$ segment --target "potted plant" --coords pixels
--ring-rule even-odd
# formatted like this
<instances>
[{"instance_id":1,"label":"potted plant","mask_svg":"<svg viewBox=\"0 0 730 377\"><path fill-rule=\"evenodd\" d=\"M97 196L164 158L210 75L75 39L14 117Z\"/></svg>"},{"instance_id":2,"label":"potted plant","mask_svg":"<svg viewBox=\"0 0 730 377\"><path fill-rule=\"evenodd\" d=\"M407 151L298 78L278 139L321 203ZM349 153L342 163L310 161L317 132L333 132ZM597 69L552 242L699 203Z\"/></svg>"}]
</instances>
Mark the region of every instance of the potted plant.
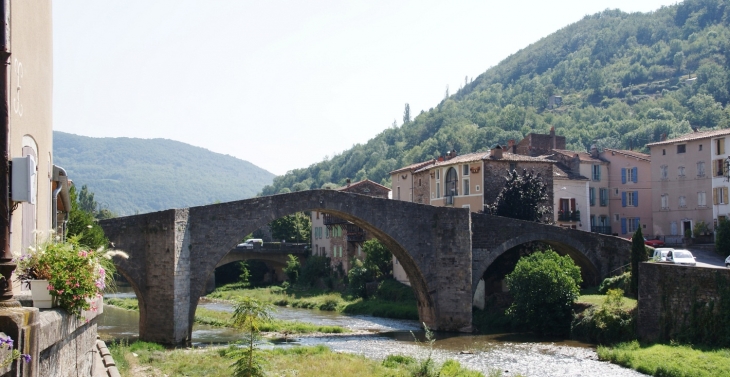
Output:
<instances>
[{"instance_id":1,"label":"potted plant","mask_svg":"<svg viewBox=\"0 0 730 377\"><path fill-rule=\"evenodd\" d=\"M73 236L66 241L48 240L29 249L29 253L16 258L17 267L16 272L18 279L24 282L31 282L31 291L42 289L33 288L39 284L34 280L46 280L44 287L56 304L72 314L80 316L82 311L87 310L95 311L99 308L97 302L105 288L113 282L113 274L116 270L111 259L115 256L127 257L125 253L117 251L106 251L103 247L93 251L78 244L79 237ZM50 307L49 302L41 302L42 307Z\"/></svg>"}]
</instances>

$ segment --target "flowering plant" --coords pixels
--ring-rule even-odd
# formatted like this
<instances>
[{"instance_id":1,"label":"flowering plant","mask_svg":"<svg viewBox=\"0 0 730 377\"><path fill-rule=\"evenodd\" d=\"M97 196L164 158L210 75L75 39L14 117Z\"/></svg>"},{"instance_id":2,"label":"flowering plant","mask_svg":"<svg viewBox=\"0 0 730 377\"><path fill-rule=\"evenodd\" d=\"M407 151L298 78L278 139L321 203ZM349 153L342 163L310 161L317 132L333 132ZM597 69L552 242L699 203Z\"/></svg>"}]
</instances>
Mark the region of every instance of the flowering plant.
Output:
<instances>
[{"instance_id":1,"label":"flowering plant","mask_svg":"<svg viewBox=\"0 0 730 377\"><path fill-rule=\"evenodd\" d=\"M94 303L108 285L113 283L113 274L115 270L112 260L114 256L119 255L126 257L125 253L117 251L107 251L102 247L96 250L91 250L80 245L78 241L79 237L74 236L63 242L56 239L48 240L30 248L28 254L16 257L16 274L21 281L40 279L48 280L48 290L55 299L59 306L67 310L71 314L80 315L82 310L97 310Z\"/></svg>"},{"instance_id":2,"label":"flowering plant","mask_svg":"<svg viewBox=\"0 0 730 377\"><path fill-rule=\"evenodd\" d=\"M14 342L12 338L4 335L0 335L0 347L5 346L8 350L12 350L11 354L7 356L4 360L0 361L0 368L5 367L17 359L22 358L25 363L31 362L31 356L27 354L21 354L19 350L14 350L13 347Z\"/></svg>"}]
</instances>

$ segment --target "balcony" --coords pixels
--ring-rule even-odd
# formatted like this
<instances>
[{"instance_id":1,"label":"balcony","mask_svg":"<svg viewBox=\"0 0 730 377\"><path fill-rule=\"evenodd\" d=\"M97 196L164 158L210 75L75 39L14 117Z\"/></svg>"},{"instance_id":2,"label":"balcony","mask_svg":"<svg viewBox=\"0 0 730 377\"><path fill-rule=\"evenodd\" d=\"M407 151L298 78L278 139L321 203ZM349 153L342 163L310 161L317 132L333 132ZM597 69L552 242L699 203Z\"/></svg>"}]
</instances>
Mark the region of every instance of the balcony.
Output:
<instances>
[{"instance_id":1,"label":"balcony","mask_svg":"<svg viewBox=\"0 0 730 377\"><path fill-rule=\"evenodd\" d=\"M570 211L566 212L560 211L558 214L558 221L580 221L580 211Z\"/></svg>"},{"instance_id":2,"label":"balcony","mask_svg":"<svg viewBox=\"0 0 730 377\"><path fill-rule=\"evenodd\" d=\"M610 235L612 234L610 226L591 226L591 232L608 235Z\"/></svg>"},{"instance_id":3,"label":"balcony","mask_svg":"<svg viewBox=\"0 0 730 377\"><path fill-rule=\"evenodd\" d=\"M349 222L332 215L325 213L323 215L323 222L325 226L337 225L346 224Z\"/></svg>"},{"instance_id":4,"label":"balcony","mask_svg":"<svg viewBox=\"0 0 730 377\"><path fill-rule=\"evenodd\" d=\"M353 224L347 224L345 227L347 238L347 242L357 243L361 243L365 241L366 235L366 231L359 227Z\"/></svg>"}]
</instances>

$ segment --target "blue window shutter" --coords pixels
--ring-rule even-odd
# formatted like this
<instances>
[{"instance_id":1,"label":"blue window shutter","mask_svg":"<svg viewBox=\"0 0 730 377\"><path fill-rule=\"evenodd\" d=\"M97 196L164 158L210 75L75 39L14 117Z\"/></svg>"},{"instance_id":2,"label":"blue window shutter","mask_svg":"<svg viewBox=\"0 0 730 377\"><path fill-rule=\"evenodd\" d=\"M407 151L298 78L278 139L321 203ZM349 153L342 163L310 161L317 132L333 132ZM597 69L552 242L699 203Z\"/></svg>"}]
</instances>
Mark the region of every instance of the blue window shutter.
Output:
<instances>
[{"instance_id":1,"label":"blue window shutter","mask_svg":"<svg viewBox=\"0 0 730 377\"><path fill-rule=\"evenodd\" d=\"M633 193L634 197L633 200L634 198L634 206L638 207L638 191L634 191Z\"/></svg>"},{"instance_id":2,"label":"blue window shutter","mask_svg":"<svg viewBox=\"0 0 730 377\"><path fill-rule=\"evenodd\" d=\"M638 178L638 167L633 167L633 182L636 183Z\"/></svg>"},{"instance_id":3,"label":"blue window shutter","mask_svg":"<svg viewBox=\"0 0 730 377\"><path fill-rule=\"evenodd\" d=\"M622 192L622 207L626 207L627 201L626 192Z\"/></svg>"},{"instance_id":4,"label":"blue window shutter","mask_svg":"<svg viewBox=\"0 0 730 377\"><path fill-rule=\"evenodd\" d=\"M626 234L627 232L627 225L626 218L621 218L621 230L622 234Z\"/></svg>"},{"instance_id":5,"label":"blue window shutter","mask_svg":"<svg viewBox=\"0 0 730 377\"><path fill-rule=\"evenodd\" d=\"M599 182L601 179L601 169L599 164L598 166L598 170L597 171L598 173L597 176Z\"/></svg>"},{"instance_id":6,"label":"blue window shutter","mask_svg":"<svg viewBox=\"0 0 730 377\"><path fill-rule=\"evenodd\" d=\"M624 168L621 169L621 174L622 184L626 184L626 169Z\"/></svg>"}]
</instances>

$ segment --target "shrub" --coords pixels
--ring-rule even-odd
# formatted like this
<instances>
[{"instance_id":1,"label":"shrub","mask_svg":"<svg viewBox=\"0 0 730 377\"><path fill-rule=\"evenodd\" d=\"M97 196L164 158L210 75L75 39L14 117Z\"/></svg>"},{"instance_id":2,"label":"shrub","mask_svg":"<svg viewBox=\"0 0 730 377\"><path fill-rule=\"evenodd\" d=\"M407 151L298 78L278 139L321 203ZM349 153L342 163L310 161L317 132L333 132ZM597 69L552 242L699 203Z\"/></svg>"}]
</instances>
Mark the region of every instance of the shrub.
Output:
<instances>
[{"instance_id":1,"label":"shrub","mask_svg":"<svg viewBox=\"0 0 730 377\"><path fill-rule=\"evenodd\" d=\"M348 272L348 281L349 283L348 288L353 296L357 297L361 297L365 298L367 295L366 283L371 277L367 268L365 268L362 262L358 259L354 259L352 264L353 266Z\"/></svg>"},{"instance_id":2,"label":"shrub","mask_svg":"<svg viewBox=\"0 0 730 377\"><path fill-rule=\"evenodd\" d=\"M323 278L327 280L330 278L331 273L330 258L323 256L313 256L315 255L309 257L301 268L298 283L303 286L312 286L316 283L318 279Z\"/></svg>"},{"instance_id":3,"label":"shrub","mask_svg":"<svg viewBox=\"0 0 730 377\"><path fill-rule=\"evenodd\" d=\"M297 282L299 276L300 270L301 265L296 256L289 254L287 263L285 268L284 266L284 271L292 285Z\"/></svg>"},{"instance_id":4,"label":"shrub","mask_svg":"<svg viewBox=\"0 0 730 377\"><path fill-rule=\"evenodd\" d=\"M723 257L730 253L730 221L728 220L721 219L716 229L716 235L715 248L716 252L722 255Z\"/></svg>"},{"instance_id":5,"label":"shrub","mask_svg":"<svg viewBox=\"0 0 730 377\"><path fill-rule=\"evenodd\" d=\"M580 316L576 317L571 326L571 338L601 344L611 344L631 340L636 338L635 329L635 311L628 311L622 308L622 299L624 291L620 289L609 289L605 299L600 309L590 308Z\"/></svg>"},{"instance_id":6,"label":"shrub","mask_svg":"<svg viewBox=\"0 0 730 377\"><path fill-rule=\"evenodd\" d=\"M609 289L620 289L627 292L630 287L631 279L631 272L625 272L623 274L607 278L603 280L598 289L599 294L606 294Z\"/></svg>"},{"instance_id":7,"label":"shrub","mask_svg":"<svg viewBox=\"0 0 730 377\"><path fill-rule=\"evenodd\" d=\"M579 295L579 285L582 281L580 270L569 256L561 256L549 249L544 252L537 252L521 258L518 262L513 272L506 276L507 285L514 300L507 313L513 320L515 324L535 333L542 334L554 333L563 335L569 333L572 316L572 305Z\"/></svg>"},{"instance_id":8,"label":"shrub","mask_svg":"<svg viewBox=\"0 0 730 377\"><path fill-rule=\"evenodd\" d=\"M392 274L392 253L381 243L377 239L372 239L365 242L362 247L362 251L366 253L365 266L370 271L374 278L379 278L383 276L388 276Z\"/></svg>"},{"instance_id":9,"label":"shrub","mask_svg":"<svg viewBox=\"0 0 730 377\"><path fill-rule=\"evenodd\" d=\"M639 263L649 260L640 224L638 224L637 229L632 238L631 261L631 272L632 270L631 278L630 291L634 298L638 296L638 284L639 276L638 271Z\"/></svg>"}]
</instances>

